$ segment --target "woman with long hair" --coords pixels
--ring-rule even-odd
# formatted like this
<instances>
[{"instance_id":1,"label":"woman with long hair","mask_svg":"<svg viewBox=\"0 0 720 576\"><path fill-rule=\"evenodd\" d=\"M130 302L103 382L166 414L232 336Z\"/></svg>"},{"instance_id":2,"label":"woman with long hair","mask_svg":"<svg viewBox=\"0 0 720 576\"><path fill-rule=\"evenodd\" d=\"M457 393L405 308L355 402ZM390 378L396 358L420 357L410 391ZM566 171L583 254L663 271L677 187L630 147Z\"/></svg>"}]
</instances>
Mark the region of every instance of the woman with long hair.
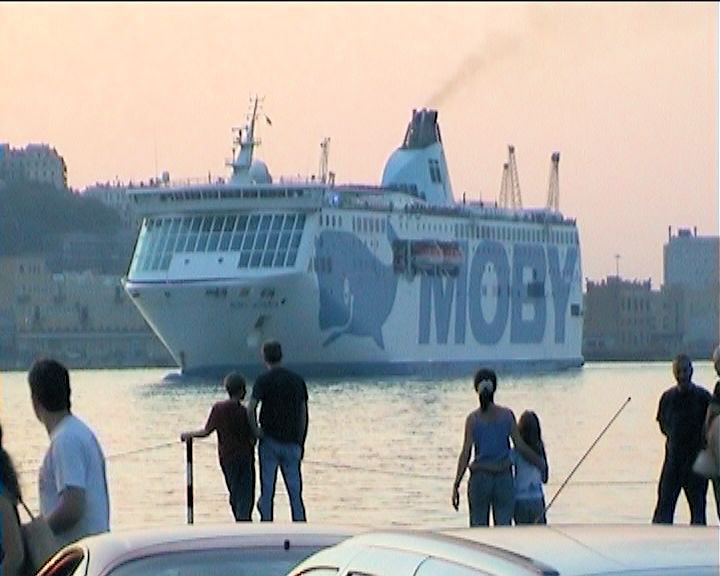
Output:
<instances>
[{"instance_id":1,"label":"woman with long hair","mask_svg":"<svg viewBox=\"0 0 720 576\"><path fill-rule=\"evenodd\" d=\"M457 510L459 506L459 486L466 469L470 467L470 478L468 484L468 497L470 526L489 526L489 513L492 508L494 525L511 525L514 512L514 482L512 468L510 439L518 451L531 463L544 471L546 463L522 440L514 414L511 409L494 403L494 397L497 387L497 376L493 370L479 369L474 378L474 386L480 405L466 417L463 445L458 459L456 476L452 493L452 505ZM471 451L474 451L474 458L470 464Z\"/></svg>"},{"instance_id":2,"label":"woman with long hair","mask_svg":"<svg viewBox=\"0 0 720 576\"><path fill-rule=\"evenodd\" d=\"M3 446L2 439L2 427L0 424L0 513L2 518L0 540L2 548L0 552L0 575L5 576L15 576L21 573L25 558L17 506L21 497L21 492L16 471L11 458Z\"/></svg>"},{"instance_id":3,"label":"woman with long hair","mask_svg":"<svg viewBox=\"0 0 720 576\"><path fill-rule=\"evenodd\" d=\"M515 467L515 501L514 516L515 524L546 524L545 502L542 484L547 483L548 473L547 459L541 431L540 421L536 413L530 410L526 410L522 413L518 422L518 426L521 436L525 442L545 463L545 468L542 470L527 460L515 449L512 454L513 463Z\"/></svg>"}]
</instances>

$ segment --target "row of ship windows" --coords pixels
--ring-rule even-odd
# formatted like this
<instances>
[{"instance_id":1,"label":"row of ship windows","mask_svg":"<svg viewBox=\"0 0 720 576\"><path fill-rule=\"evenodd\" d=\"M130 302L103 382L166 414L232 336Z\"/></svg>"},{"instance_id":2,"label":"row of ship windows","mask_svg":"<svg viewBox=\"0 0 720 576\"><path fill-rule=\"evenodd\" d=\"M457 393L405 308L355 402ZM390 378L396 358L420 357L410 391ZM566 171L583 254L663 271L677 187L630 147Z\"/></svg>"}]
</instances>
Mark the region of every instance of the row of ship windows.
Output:
<instances>
[{"instance_id":1,"label":"row of ship windows","mask_svg":"<svg viewBox=\"0 0 720 576\"><path fill-rule=\"evenodd\" d=\"M215 188L195 188L163 192L159 196L161 202L171 201L204 200L218 200L232 198L254 199L259 198L302 198L306 191L300 188L286 188L274 189L274 188L258 190L253 188L245 189L240 189L221 187ZM138 203L139 195L132 195L133 201ZM142 182L140 188L145 187Z\"/></svg>"},{"instance_id":2,"label":"row of ship windows","mask_svg":"<svg viewBox=\"0 0 720 576\"><path fill-rule=\"evenodd\" d=\"M415 225L415 230L442 233L454 232L455 239L487 239L501 241L528 242L536 243L545 242L556 244L572 244L577 243L577 231L573 229L564 230L542 229L532 229L512 227L465 224L457 223L453 224L443 223L423 224ZM386 233L386 221L382 219L366 217L352 217L352 231L360 233ZM342 228L342 216L338 216L326 214L320 216L320 225L331 228ZM401 229L410 227L404 226L401 220Z\"/></svg>"},{"instance_id":3,"label":"row of ship windows","mask_svg":"<svg viewBox=\"0 0 720 576\"><path fill-rule=\"evenodd\" d=\"M267 268L292 267L295 263L305 223L305 214L246 214L242 215L219 215L155 218L149 218L144 221L136 247L131 272L161 271L168 270L173 254L184 253L239 253L238 268Z\"/></svg>"}]
</instances>

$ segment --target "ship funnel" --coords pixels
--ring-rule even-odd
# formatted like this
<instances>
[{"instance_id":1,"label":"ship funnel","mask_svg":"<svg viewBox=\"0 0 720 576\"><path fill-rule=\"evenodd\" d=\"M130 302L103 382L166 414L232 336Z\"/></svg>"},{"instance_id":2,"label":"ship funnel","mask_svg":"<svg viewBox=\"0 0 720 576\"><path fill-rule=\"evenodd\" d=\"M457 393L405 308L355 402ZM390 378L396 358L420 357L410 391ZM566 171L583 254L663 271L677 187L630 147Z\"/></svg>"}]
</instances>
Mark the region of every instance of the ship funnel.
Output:
<instances>
[{"instance_id":1,"label":"ship funnel","mask_svg":"<svg viewBox=\"0 0 720 576\"><path fill-rule=\"evenodd\" d=\"M442 206L452 204L454 200L437 117L437 110L424 109L414 110L401 147L394 151L386 163L382 178L382 185L413 189L430 204Z\"/></svg>"}]
</instances>

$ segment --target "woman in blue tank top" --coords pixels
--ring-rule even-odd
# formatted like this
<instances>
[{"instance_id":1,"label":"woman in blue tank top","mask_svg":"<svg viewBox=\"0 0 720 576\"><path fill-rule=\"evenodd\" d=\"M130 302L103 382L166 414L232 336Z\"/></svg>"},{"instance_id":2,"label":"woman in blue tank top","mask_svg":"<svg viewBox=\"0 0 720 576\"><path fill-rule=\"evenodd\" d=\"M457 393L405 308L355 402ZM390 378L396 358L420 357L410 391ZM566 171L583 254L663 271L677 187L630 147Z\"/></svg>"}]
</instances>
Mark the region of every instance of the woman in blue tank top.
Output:
<instances>
[{"instance_id":1,"label":"woman in blue tank top","mask_svg":"<svg viewBox=\"0 0 720 576\"><path fill-rule=\"evenodd\" d=\"M530 462L542 470L546 464L521 438L514 414L510 409L494 403L494 394L497 388L497 377L494 371L482 368L474 376L474 387L479 397L479 407L466 417L463 446L458 458L457 471L452 493L452 504L456 511L459 506L459 486L466 469L470 467L470 478L468 484L468 497L470 526L489 526L489 514L492 507L494 525L510 525L513 517L514 507L514 485L511 461L511 438L514 447ZM471 450L475 458L470 462Z\"/></svg>"}]
</instances>

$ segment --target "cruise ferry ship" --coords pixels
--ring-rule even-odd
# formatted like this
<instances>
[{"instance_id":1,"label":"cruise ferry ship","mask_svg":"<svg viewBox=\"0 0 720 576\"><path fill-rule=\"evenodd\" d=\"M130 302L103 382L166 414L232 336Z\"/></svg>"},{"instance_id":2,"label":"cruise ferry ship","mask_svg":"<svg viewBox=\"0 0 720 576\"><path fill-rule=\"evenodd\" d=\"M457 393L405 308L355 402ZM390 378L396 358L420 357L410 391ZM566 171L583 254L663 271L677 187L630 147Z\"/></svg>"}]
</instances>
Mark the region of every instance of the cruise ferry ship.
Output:
<instances>
[{"instance_id":1,"label":"cruise ferry ship","mask_svg":"<svg viewBox=\"0 0 720 576\"><path fill-rule=\"evenodd\" d=\"M502 370L551 370L581 366L582 314L581 259L576 222L551 209L514 209L481 202L455 202L435 109L414 110L401 145L388 157L380 185L335 184L332 173L303 181L274 179L264 162L253 159L259 113L256 99L231 161L232 175L225 181L181 185L162 182L129 191L132 204L143 218L124 286L132 300L175 359L181 376L216 376L236 368L252 378L263 369L259 348L266 339L277 339L283 344L284 362L307 376L372 376L394 374L442 375L471 373L481 365Z\"/></svg>"}]
</instances>

